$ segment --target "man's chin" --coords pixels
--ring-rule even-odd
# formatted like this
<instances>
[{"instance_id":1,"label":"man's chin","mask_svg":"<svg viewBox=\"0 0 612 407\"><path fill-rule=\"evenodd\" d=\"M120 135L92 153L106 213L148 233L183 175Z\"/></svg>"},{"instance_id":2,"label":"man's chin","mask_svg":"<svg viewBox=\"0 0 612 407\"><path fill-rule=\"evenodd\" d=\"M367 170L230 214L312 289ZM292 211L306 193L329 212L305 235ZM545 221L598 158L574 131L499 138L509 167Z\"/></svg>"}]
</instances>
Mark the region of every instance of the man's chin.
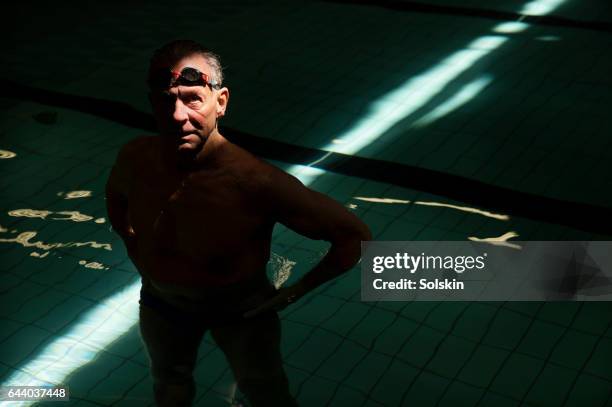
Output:
<instances>
[{"instance_id":1,"label":"man's chin","mask_svg":"<svg viewBox=\"0 0 612 407\"><path fill-rule=\"evenodd\" d=\"M199 146L199 142L197 145L196 143L179 141L178 146L177 148L178 152L187 152L196 150Z\"/></svg>"},{"instance_id":2,"label":"man's chin","mask_svg":"<svg viewBox=\"0 0 612 407\"><path fill-rule=\"evenodd\" d=\"M198 135L194 134L190 134L180 138L177 142L177 151L180 153L184 153L189 154L201 150L204 144L204 142Z\"/></svg>"},{"instance_id":3,"label":"man's chin","mask_svg":"<svg viewBox=\"0 0 612 407\"><path fill-rule=\"evenodd\" d=\"M178 141L179 146L187 145L192 146L197 146L201 144L202 143L202 139L199 135L192 133L180 137Z\"/></svg>"}]
</instances>

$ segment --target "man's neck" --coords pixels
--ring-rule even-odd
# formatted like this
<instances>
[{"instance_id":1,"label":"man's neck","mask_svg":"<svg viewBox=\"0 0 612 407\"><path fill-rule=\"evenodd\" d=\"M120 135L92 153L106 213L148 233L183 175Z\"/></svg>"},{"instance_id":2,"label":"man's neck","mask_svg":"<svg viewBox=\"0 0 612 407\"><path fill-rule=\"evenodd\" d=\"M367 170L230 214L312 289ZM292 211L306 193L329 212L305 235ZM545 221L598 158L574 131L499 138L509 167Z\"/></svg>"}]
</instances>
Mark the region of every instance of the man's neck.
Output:
<instances>
[{"instance_id":1,"label":"man's neck","mask_svg":"<svg viewBox=\"0 0 612 407\"><path fill-rule=\"evenodd\" d=\"M197 167L205 165L214 161L217 151L219 146L224 140L223 136L219 133L217 129L215 128L206 141L203 146L193 159L193 164Z\"/></svg>"}]
</instances>

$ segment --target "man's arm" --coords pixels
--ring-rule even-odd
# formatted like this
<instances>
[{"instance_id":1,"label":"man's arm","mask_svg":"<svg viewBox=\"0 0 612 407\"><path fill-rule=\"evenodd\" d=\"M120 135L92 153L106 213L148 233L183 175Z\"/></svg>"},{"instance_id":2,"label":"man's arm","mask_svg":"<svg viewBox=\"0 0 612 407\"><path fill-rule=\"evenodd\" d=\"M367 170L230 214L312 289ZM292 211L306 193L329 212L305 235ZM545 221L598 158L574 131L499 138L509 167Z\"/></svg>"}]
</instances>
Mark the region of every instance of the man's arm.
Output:
<instances>
[{"instance_id":1,"label":"man's arm","mask_svg":"<svg viewBox=\"0 0 612 407\"><path fill-rule=\"evenodd\" d=\"M127 143L120 151L106 184L105 193L108 218L114 231L121 237L129 251L134 249L135 234L128 220L128 194L131 174L130 167L130 157L131 143Z\"/></svg>"},{"instance_id":2,"label":"man's arm","mask_svg":"<svg viewBox=\"0 0 612 407\"><path fill-rule=\"evenodd\" d=\"M246 316L252 316L270 308L280 309L317 287L333 279L349 270L359 261L361 252L361 241L371 240L372 236L368 226L338 202L325 195L306 187L295 177L272 166L262 182L262 202L269 207L270 216L296 232L315 240L325 240L331 243L330 249L320 262L295 285L279 291L278 298L273 298L274 303L266 308L266 304Z\"/></svg>"}]
</instances>

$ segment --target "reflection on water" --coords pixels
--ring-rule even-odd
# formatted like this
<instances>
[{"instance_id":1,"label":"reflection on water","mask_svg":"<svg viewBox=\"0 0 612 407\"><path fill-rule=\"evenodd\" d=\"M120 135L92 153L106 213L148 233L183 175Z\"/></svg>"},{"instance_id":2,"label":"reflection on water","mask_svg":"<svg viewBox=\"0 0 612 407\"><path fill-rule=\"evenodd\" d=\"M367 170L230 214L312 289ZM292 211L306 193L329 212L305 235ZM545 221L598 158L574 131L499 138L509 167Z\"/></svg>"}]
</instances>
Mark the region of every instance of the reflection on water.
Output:
<instances>
[{"instance_id":1,"label":"reflection on water","mask_svg":"<svg viewBox=\"0 0 612 407\"><path fill-rule=\"evenodd\" d=\"M16 156L16 153L6 150L0 150L0 159L7 159L12 158Z\"/></svg>"},{"instance_id":2,"label":"reflection on water","mask_svg":"<svg viewBox=\"0 0 612 407\"><path fill-rule=\"evenodd\" d=\"M460 206L446 203L429 201L414 201L413 204L427 206L444 207L466 212L472 213L499 220L507 221L511 218L507 215L493 213L488 211L466 206ZM353 198L358 200L376 203L395 204L397 203L402 204L407 204L412 202L409 200L404 200L388 198L365 197L359 196Z\"/></svg>"},{"instance_id":3,"label":"reflection on water","mask_svg":"<svg viewBox=\"0 0 612 407\"><path fill-rule=\"evenodd\" d=\"M86 268L96 269L98 270L107 269L109 268L100 263L96 262L89 262L86 260L81 260L80 259L79 264L84 266Z\"/></svg>"},{"instance_id":4,"label":"reflection on water","mask_svg":"<svg viewBox=\"0 0 612 407\"><path fill-rule=\"evenodd\" d=\"M354 197L354 199L370 202L377 203L384 203L389 204L398 203L407 204L411 202L410 200L404 200L388 198L365 197L358 196L360 197Z\"/></svg>"},{"instance_id":5,"label":"reflection on water","mask_svg":"<svg viewBox=\"0 0 612 407\"><path fill-rule=\"evenodd\" d=\"M38 231L25 231L12 238L0 238L0 242L21 244L25 248L36 248L44 251L44 253L33 251L28 255L39 259L47 257L50 250L66 247L76 247L89 246L93 248L100 248L111 251L112 247L110 243L100 243L95 241L79 242L68 242L46 243L42 241L32 241L33 238L37 236ZM66 220L76 222L85 222L93 220L96 224L102 224L106 222L106 218L102 217L96 219L92 216L84 214L78 211L55 211L24 208L9 211L8 215L14 217L37 218L48 220ZM71 191L66 194L66 199L71 199L91 196L91 191ZM88 268L105 269L109 268L97 262L85 262L83 265ZM8 232L8 229L0 226L0 232ZM17 233L17 229L12 229L10 233Z\"/></svg>"},{"instance_id":6,"label":"reflection on water","mask_svg":"<svg viewBox=\"0 0 612 407\"><path fill-rule=\"evenodd\" d=\"M503 221L507 221L511 218L507 215L494 213L485 210L464 206L460 206L446 203L430 201L413 201L413 205L419 205L437 207L444 207L470 213L476 214L490 218ZM516 232L511 231L497 237L481 238L470 236L468 238L469 240L487 243L499 246L503 246L519 250L523 249L519 244L507 242L509 239L520 236ZM390 204L397 204L395 203L406 204L411 203L411 200L404 200L388 198L364 197L358 196L353 198L355 199L368 202ZM351 209L358 207L353 204L346 205Z\"/></svg>"},{"instance_id":7,"label":"reflection on water","mask_svg":"<svg viewBox=\"0 0 612 407\"><path fill-rule=\"evenodd\" d=\"M25 231L12 238L0 238L0 242L21 244L24 247L34 247L46 251L62 247L74 247L89 246L93 248L100 248L105 250L112 251L112 247L110 243L99 243L94 241L80 242L69 242L63 243L59 242L55 243L45 243L41 241L29 241L39 233L35 231ZM2 231L7 231L3 227Z\"/></svg>"},{"instance_id":8,"label":"reflection on water","mask_svg":"<svg viewBox=\"0 0 612 407\"><path fill-rule=\"evenodd\" d=\"M414 204L417 205L434 206L441 207L445 207L471 213L478 214L483 216L506 221L510 219L508 215L500 214L493 213L488 211L482 210L475 208L444 203L437 202L423 201L415 201Z\"/></svg>"},{"instance_id":9,"label":"reflection on water","mask_svg":"<svg viewBox=\"0 0 612 407\"><path fill-rule=\"evenodd\" d=\"M498 246L503 246L519 250L523 249L519 244L507 242L510 238L518 237L519 236L515 231L510 231L498 237L480 238L475 237L471 236L467 239L474 241L487 243Z\"/></svg>"},{"instance_id":10,"label":"reflection on water","mask_svg":"<svg viewBox=\"0 0 612 407\"><path fill-rule=\"evenodd\" d=\"M47 219L48 216L52 214L62 215L65 217L51 217L48 219L55 220L68 220L76 222L83 222L92 220L95 217L88 215L86 215L78 211L61 211L55 212L46 210L26 209L19 209L15 210L8 211L8 216L19 217L23 217ZM100 223L104 223L106 218L98 218L93 222Z\"/></svg>"},{"instance_id":11,"label":"reflection on water","mask_svg":"<svg viewBox=\"0 0 612 407\"><path fill-rule=\"evenodd\" d=\"M92 195L92 191L84 190L77 190L75 191L71 191L66 193L64 199L75 199L80 198L91 197Z\"/></svg>"},{"instance_id":12,"label":"reflection on water","mask_svg":"<svg viewBox=\"0 0 612 407\"><path fill-rule=\"evenodd\" d=\"M57 214L69 216L66 218L62 218L54 217L50 219L57 220L69 220L77 222L81 222L88 221L94 219L94 217L92 216L86 215L81 213L77 211L60 211L58 212L54 212Z\"/></svg>"},{"instance_id":13,"label":"reflection on water","mask_svg":"<svg viewBox=\"0 0 612 407\"><path fill-rule=\"evenodd\" d=\"M279 288L287 281L291 274L292 270L296 263L295 261L292 261L285 257L279 255L275 253L271 253L270 259L270 263L273 270L272 278L272 282L275 288Z\"/></svg>"},{"instance_id":14,"label":"reflection on water","mask_svg":"<svg viewBox=\"0 0 612 407\"><path fill-rule=\"evenodd\" d=\"M18 210L13 210L8 212L9 217L10 216L17 217L25 217L34 218L38 217L39 218L44 219L53 212L45 210L22 209L16 209Z\"/></svg>"}]
</instances>

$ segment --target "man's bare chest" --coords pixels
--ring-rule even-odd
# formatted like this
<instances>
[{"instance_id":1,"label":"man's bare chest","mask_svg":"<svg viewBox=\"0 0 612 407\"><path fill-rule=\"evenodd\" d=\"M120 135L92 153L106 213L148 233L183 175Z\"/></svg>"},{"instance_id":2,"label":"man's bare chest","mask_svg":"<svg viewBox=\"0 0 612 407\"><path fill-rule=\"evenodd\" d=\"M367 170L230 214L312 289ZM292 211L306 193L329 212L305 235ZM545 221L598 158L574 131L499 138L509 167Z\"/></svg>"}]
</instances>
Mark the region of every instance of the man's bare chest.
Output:
<instances>
[{"instance_id":1,"label":"man's bare chest","mask_svg":"<svg viewBox=\"0 0 612 407\"><path fill-rule=\"evenodd\" d=\"M150 247L195 255L210 254L227 252L244 245L254 238L264 224L265 219L257 209L259 205L236 181L235 177L222 171L193 174L182 179L167 177L159 173L145 174L131 186L129 200L129 216L136 233L149 242Z\"/></svg>"}]
</instances>

